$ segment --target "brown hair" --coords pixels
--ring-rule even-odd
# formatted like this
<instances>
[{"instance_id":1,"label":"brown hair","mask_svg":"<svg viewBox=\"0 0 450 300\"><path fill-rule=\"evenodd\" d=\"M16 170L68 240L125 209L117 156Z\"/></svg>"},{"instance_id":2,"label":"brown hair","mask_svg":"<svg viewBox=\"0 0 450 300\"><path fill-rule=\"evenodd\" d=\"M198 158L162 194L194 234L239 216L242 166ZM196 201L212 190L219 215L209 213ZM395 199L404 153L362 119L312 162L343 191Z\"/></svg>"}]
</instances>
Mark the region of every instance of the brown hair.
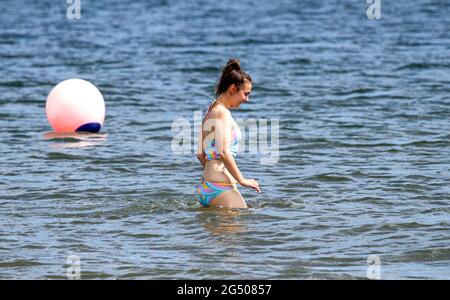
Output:
<instances>
[{"instance_id":1,"label":"brown hair","mask_svg":"<svg viewBox=\"0 0 450 300\"><path fill-rule=\"evenodd\" d=\"M216 85L216 98L223 93L228 90L228 89L233 83L239 91L244 85L245 80L252 82L250 75L242 70L240 66L240 62L237 58L233 58L229 59L226 65L222 71L221 76Z\"/></svg>"}]
</instances>

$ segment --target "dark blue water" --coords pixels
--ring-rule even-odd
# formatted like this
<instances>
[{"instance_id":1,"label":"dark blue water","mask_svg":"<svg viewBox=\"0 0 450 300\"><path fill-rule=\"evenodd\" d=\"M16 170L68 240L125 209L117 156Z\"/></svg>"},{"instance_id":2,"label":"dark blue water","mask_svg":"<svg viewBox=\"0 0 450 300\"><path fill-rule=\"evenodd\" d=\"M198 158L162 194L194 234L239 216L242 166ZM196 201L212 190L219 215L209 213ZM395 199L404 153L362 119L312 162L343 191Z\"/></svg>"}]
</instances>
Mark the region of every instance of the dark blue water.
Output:
<instances>
[{"instance_id":1,"label":"dark blue water","mask_svg":"<svg viewBox=\"0 0 450 300\"><path fill-rule=\"evenodd\" d=\"M450 34L449 1L382 1L381 20L367 20L367 1L174 1L81 1L81 19L69 20L66 16L67 1L5 1L0 2L0 278L38 279L66 277L69 255L77 255L81 261L81 278L198 279L227 278L244 279L367 278L368 255L377 255L382 279L450 279ZM173 120L183 118L193 123L194 111L205 110L214 95L214 84L228 58L237 56L254 81L251 101L232 113L236 119L279 120L279 161L271 165L262 165L257 154L241 152L237 162L245 177L258 179L264 193L240 189L250 208L243 211L203 210L195 200L194 189L202 172L192 149L192 155L175 155L171 148ZM82 78L96 84L106 101L106 121L100 134L53 138L44 112L47 93L60 81L70 78Z\"/></svg>"}]
</instances>

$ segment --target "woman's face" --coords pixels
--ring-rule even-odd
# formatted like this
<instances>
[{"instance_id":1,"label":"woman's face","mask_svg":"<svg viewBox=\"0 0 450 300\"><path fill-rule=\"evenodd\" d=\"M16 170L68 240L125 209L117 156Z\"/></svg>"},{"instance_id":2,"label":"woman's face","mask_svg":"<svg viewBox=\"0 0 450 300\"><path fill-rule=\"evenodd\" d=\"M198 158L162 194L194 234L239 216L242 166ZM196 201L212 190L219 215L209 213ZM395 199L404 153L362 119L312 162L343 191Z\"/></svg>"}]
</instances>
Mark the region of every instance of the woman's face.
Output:
<instances>
[{"instance_id":1,"label":"woman's face","mask_svg":"<svg viewBox=\"0 0 450 300\"><path fill-rule=\"evenodd\" d=\"M234 107L238 107L243 103L245 103L249 101L249 97L252 89L252 85L250 81L246 80L244 81L244 85L239 91L233 84L231 95L233 99L231 103L233 108Z\"/></svg>"}]
</instances>

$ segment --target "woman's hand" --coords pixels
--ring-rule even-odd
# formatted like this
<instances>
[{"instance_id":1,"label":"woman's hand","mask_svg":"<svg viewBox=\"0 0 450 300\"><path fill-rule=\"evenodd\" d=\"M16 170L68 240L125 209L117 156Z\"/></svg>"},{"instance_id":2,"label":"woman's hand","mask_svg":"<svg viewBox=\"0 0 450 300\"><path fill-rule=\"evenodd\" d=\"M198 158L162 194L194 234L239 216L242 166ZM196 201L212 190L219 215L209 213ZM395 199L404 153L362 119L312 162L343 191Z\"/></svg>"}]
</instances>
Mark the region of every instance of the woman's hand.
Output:
<instances>
[{"instance_id":1,"label":"woman's hand","mask_svg":"<svg viewBox=\"0 0 450 300\"><path fill-rule=\"evenodd\" d=\"M246 187L252 188L258 192L258 193L262 193L261 192L258 182L254 179L243 179L242 182L239 182L240 185Z\"/></svg>"}]
</instances>

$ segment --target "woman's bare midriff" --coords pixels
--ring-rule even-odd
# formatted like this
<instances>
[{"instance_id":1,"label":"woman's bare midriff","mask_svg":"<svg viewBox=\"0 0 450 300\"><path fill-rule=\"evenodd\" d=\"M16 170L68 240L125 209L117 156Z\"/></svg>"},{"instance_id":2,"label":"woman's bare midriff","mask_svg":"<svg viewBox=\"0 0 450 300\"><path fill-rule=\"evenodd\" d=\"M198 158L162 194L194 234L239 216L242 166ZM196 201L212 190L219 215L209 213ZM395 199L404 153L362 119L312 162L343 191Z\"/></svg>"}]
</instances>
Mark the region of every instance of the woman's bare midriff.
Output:
<instances>
[{"instance_id":1,"label":"woman's bare midriff","mask_svg":"<svg viewBox=\"0 0 450 300\"><path fill-rule=\"evenodd\" d=\"M221 160L209 160L211 161L206 161L206 164L204 169L204 173L203 178L204 176L205 181L220 183L228 183L235 184L237 183L233 176L232 176L226 168L224 164Z\"/></svg>"}]
</instances>

